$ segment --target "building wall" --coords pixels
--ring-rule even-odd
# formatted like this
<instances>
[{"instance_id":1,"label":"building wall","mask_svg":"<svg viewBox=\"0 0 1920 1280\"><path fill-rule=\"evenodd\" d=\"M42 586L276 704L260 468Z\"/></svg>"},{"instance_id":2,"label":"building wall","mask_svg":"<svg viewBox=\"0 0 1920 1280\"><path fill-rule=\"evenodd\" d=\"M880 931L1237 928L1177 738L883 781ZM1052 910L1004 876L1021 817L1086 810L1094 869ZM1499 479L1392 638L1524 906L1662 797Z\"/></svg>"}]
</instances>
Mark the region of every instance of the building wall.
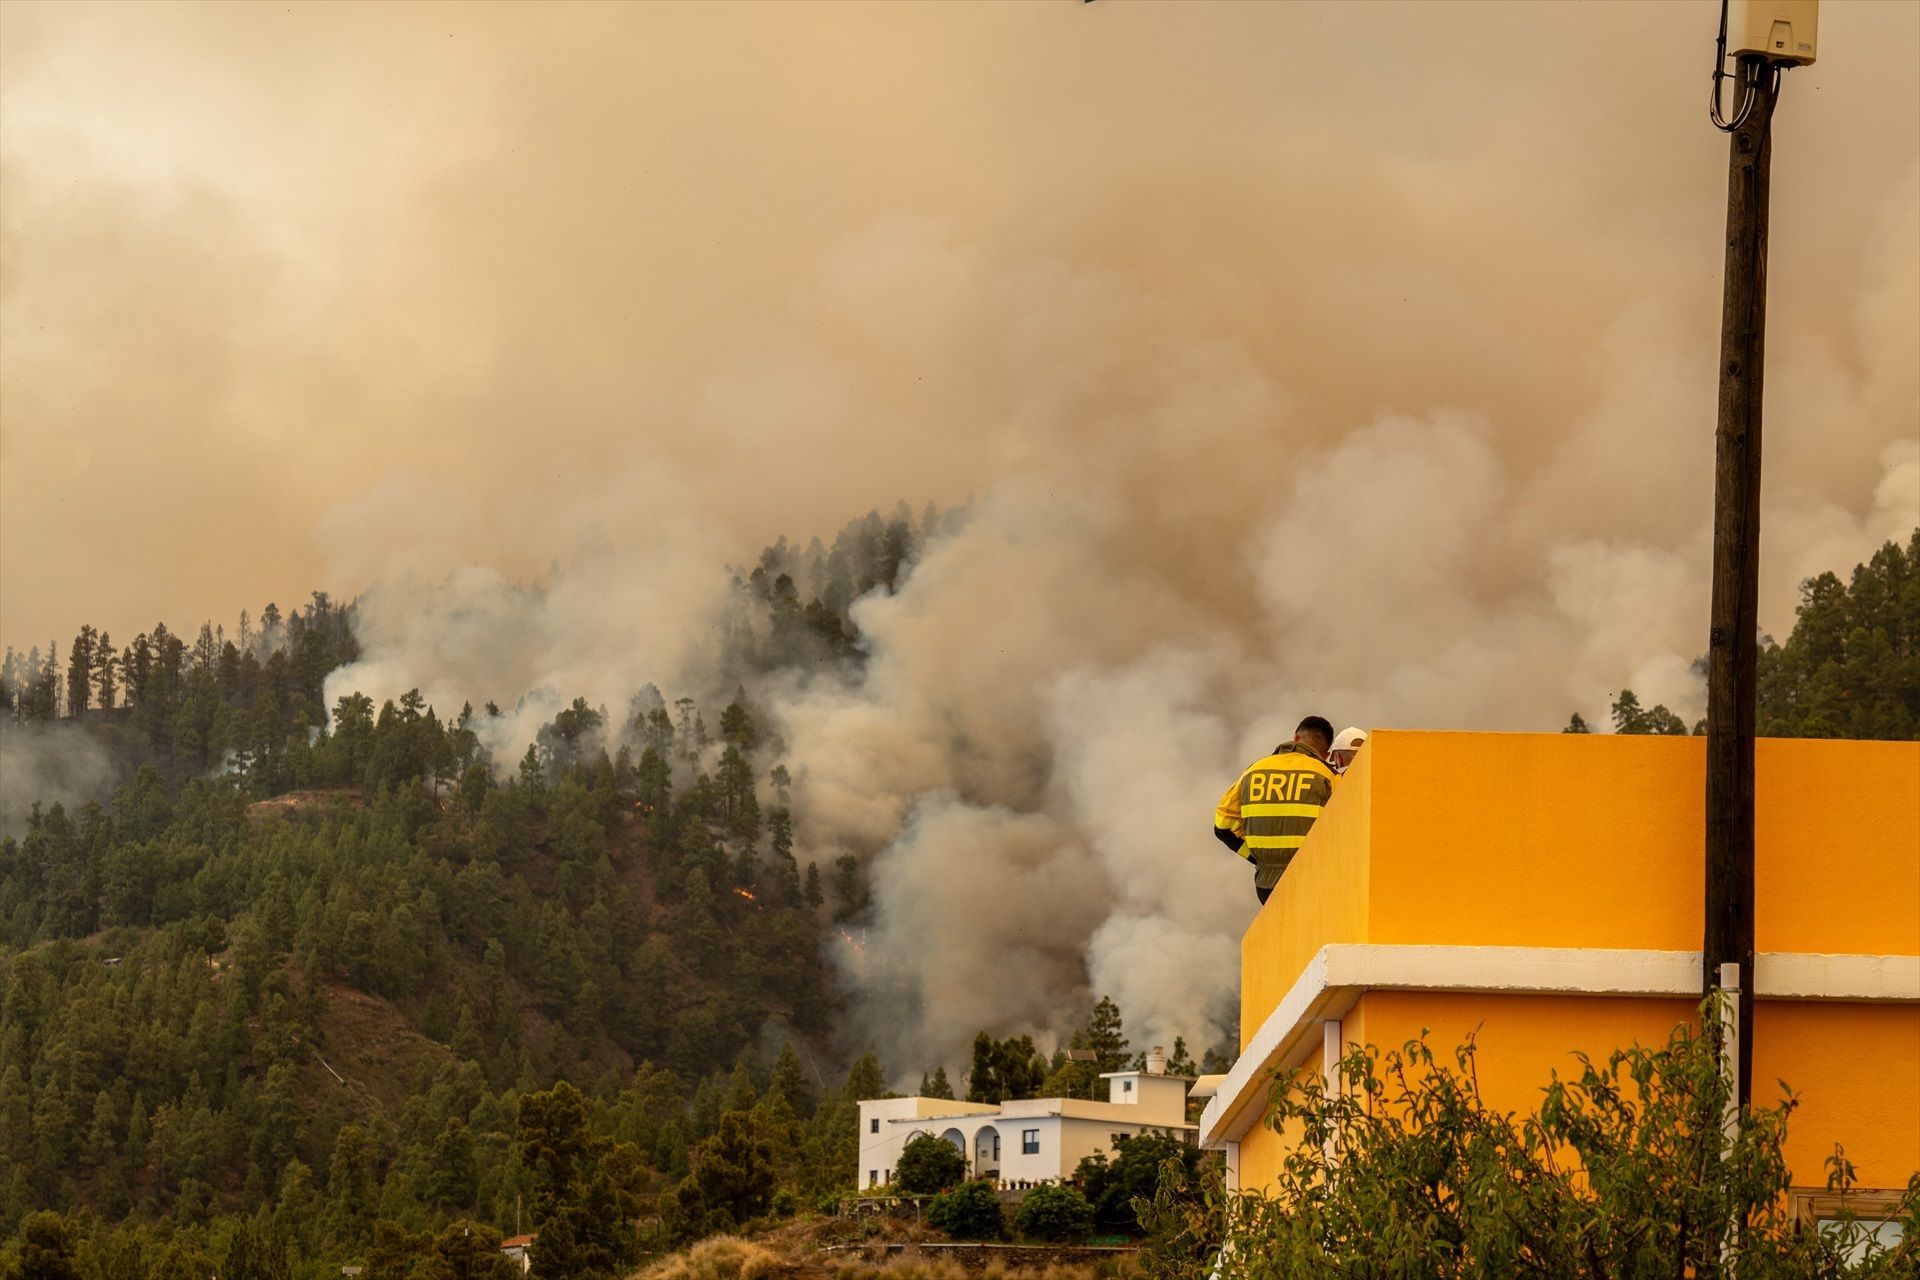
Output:
<instances>
[{"instance_id":1,"label":"building wall","mask_svg":"<svg viewBox=\"0 0 1920 1280\"><path fill-rule=\"evenodd\" d=\"M1114 1135L1134 1136L1147 1126L1142 1124L1073 1117L1013 1117L996 1122L1002 1136L1001 1181L1014 1182L1064 1181L1072 1178L1082 1160L1097 1153L1112 1153ZM1022 1151L1022 1132L1033 1128L1039 1131L1039 1151L1031 1156Z\"/></svg>"},{"instance_id":2,"label":"building wall","mask_svg":"<svg viewBox=\"0 0 1920 1280\"><path fill-rule=\"evenodd\" d=\"M1826 1158L1838 1142L1855 1165L1862 1188L1901 1188L1920 1165L1920 1005L1763 1001L1757 1004L1753 1098L1761 1106L1778 1102L1782 1081L1801 1099L1789 1122L1786 1155L1798 1186L1824 1186ZM1450 1063L1452 1047L1474 1037L1479 1088L1491 1108L1524 1114L1535 1109L1553 1071L1568 1079L1580 1072L1576 1049L1600 1061L1617 1046L1663 1044L1675 1025L1691 1016L1693 1006L1685 1000L1374 991L1342 1017L1343 1040L1394 1049L1425 1032L1437 1059ZM1297 1137L1260 1125L1241 1139L1239 1166L1242 1187L1272 1185L1285 1151ZM1322 1063L1317 1055L1300 1069L1318 1072Z\"/></svg>"},{"instance_id":3,"label":"building wall","mask_svg":"<svg viewBox=\"0 0 1920 1280\"><path fill-rule=\"evenodd\" d=\"M1109 1103L1140 1108L1133 1123L1159 1125L1180 1125L1185 1123L1185 1109L1187 1093L1192 1082L1188 1078L1140 1072L1125 1072L1109 1076Z\"/></svg>"},{"instance_id":4,"label":"building wall","mask_svg":"<svg viewBox=\"0 0 1920 1280\"><path fill-rule=\"evenodd\" d=\"M860 1101L859 1106L859 1164L857 1168L857 1186L883 1185L897 1164L906 1142L917 1132L929 1132L938 1137L950 1128L958 1128L970 1138L980 1125L978 1117L995 1115L994 1107L939 1099L911 1097ZM877 1172L882 1176L876 1181L870 1176ZM971 1166L972 1147L967 1147Z\"/></svg>"},{"instance_id":5,"label":"building wall","mask_svg":"<svg viewBox=\"0 0 1920 1280\"><path fill-rule=\"evenodd\" d=\"M1082 1159L1097 1152L1111 1152L1111 1135L1184 1127L1185 1083L1173 1077L1158 1077L1143 1104L1110 1105L1058 1099L1022 1100L1007 1104L1007 1109L913 1097L860 1102L858 1186L862 1189L888 1185L906 1144L918 1133L942 1138L955 1129L962 1135L970 1175L981 1176L995 1165L979 1158L980 1135L989 1129L1001 1136L997 1178L1003 1181L1055 1181L1071 1178ZM1039 1130L1040 1150L1030 1156L1021 1150L1023 1130ZM1120 1112L1116 1115L1058 1115L1062 1108ZM966 1114L949 1114L957 1106L969 1108Z\"/></svg>"},{"instance_id":6,"label":"building wall","mask_svg":"<svg viewBox=\"0 0 1920 1280\"><path fill-rule=\"evenodd\" d=\"M1243 938L1240 1035L1242 1050L1315 954L1324 944L1367 941L1372 808L1370 804L1373 746L1371 742L1336 786L1334 797L1303 847Z\"/></svg>"},{"instance_id":7,"label":"building wall","mask_svg":"<svg viewBox=\"0 0 1920 1280\"><path fill-rule=\"evenodd\" d=\"M1322 859L1319 829L1286 876L1350 871L1356 858L1366 864L1364 940L1372 942L1696 950L1701 946L1704 886L1705 739L1616 735L1381 733L1355 762L1365 796L1338 796L1323 822L1333 823L1337 807L1357 798L1372 810L1368 821L1349 819L1328 831L1331 857ZM1756 746L1756 944L1763 951L1920 954L1920 744L1764 739ZM1317 900L1311 910L1351 915L1350 889L1302 879L1298 896ZM1292 977L1319 944L1301 940L1271 956Z\"/></svg>"},{"instance_id":8,"label":"building wall","mask_svg":"<svg viewBox=\"0 0 1920 1280\"><path fill-rule=\"evenodd\" d=\"M1381 732L1372 737L1312 835L1243 940L1241 1037L1244 1049L1327 943L1604 949L1648 953L1697 953L1701 944L1704 866L1704 741L1692 738ZM1762 740L1756 750L1756 943L1762 953L1920 957L1920 744ZM1920 998L1862 1001L1761 1000L1755 1016L1755 1098L1766 1100L1783 1077L1801 1099L1789 1128L1788 1155L1800 1184L1820 1185L1833 1142L1844 1144L1865 1186L1900 1186L1920 1164ZM1502 1108L1531 1109L1551 1069L1573 1070L1572 1049L1600 1056L1629 1042L1660 1043L1697 1002L1687 999L1368 989L1341 1014L1345 1039L1391 1048L1431 1026L1435 1050L1448 1049L1477 1027L1482 1088ZM1241 1137L1238 1153L1241 1186L1271 1182L1282 1139L1258 1126ZM1320 1068L1317 1032L1309 1067Z\"/></svg>"}]
</instances>

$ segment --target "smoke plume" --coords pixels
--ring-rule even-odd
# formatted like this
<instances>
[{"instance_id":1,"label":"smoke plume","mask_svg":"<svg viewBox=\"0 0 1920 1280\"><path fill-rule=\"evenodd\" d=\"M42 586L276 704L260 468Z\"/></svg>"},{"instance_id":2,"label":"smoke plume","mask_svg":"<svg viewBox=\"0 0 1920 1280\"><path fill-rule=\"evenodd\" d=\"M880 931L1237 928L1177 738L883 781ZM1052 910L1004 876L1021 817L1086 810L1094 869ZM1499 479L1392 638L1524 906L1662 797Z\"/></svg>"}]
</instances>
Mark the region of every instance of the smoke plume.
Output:
<instances>
[{"instance_id":1,"label":"smoke plume","mask_svg":"<svg viewBox=\"0 0 1920 1280\"><path fill-rule=\"evenodd\" d=\"M107 800L119 774L110 756L84 729L70 724L20 722L0 716L0 836L20 837L25 831L34 805L46 810L59 803L73 816L87 802Z\"/></svg>"},{"instance_id":2,"label":"smoke plume","mask_svg":"<svg viewBox=\"0 0 1920 1280\"><path fill-rule=\"evenodd\" d=\"M1105 7L770 7L247 11L9 9L5 74L6 625L12 635L48 632L56 581L108 586L136 617L94 619L119 633L187 599L224 614L235 581L359 592L363 660L328 689L501 704L489 745L509 759L573 696L620 712L638 689L730 693L719 637L725 565L898 499L969 507L965 523L931 540L899 589L854 606L869 654L860 680L792 676L756 692L793 769L801 857L866 863L874 911L841 956L862 1025L900 1075L959 1058L974 1029L1059 1035L1111 993L1140 1045L1227 1036L1249 877L1205 832L1219 790L1310 711L1344 724L1540 730L1604 712L1622 686L1695 717L1705 624L1725 142L1702 118L1713 6ZM1831 6L1819 65L1789 74L1776 132L1762 625L1784 636L1802 577L1849 566L1920 519L1920 12L1908 6ZM29 574L21 536L65 523L66 535ZM44 495L81 487L116 518L81 518Z\"/></svg>"}]
</instances>

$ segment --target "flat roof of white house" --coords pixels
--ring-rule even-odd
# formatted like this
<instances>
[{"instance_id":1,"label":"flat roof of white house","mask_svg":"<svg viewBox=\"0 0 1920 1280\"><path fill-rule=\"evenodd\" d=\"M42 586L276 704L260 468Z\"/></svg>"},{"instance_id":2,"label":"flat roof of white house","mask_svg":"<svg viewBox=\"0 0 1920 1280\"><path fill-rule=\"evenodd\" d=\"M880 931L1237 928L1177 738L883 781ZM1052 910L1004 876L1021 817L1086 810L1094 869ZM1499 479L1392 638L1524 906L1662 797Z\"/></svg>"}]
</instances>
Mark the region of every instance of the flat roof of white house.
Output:
<instances>
[{"instance_id":1,"label":"flat roof of white house","mask_svg":"<svg viewBox=\"0 0 1920 1280\"><path fill-rule=\"evenodd\" d=\"M958 1118L984 1114L1000 1110L995 1105L913 1096L896 1098L861 1100L860 1105L867 1106L882 1103L913 1104L911 1114L905 1117L892 1117L888 1122L897 1122L902 1119Z\"/></svg>"},{"instance_id":2,"label":"flat roof of white house","mask_svg":"<svg viewBox=\"0 0 1920 1280\"><path fill-rule=\"evenodd\" d=\"M1167 1121L1151 1118L1148 1109L1136 1104L1101 1102L1069 1098L1013 1099L996 1107L973 1104L965 1112L925 1113L883 1119L890 1125L918 1125L940 1120L973 1120L992 1114L1011 1119L1059 1117L1105 1121L1158 1128L1197 1129L1196 1125L1178 1121Z\"/></svg>"}]
</instances>

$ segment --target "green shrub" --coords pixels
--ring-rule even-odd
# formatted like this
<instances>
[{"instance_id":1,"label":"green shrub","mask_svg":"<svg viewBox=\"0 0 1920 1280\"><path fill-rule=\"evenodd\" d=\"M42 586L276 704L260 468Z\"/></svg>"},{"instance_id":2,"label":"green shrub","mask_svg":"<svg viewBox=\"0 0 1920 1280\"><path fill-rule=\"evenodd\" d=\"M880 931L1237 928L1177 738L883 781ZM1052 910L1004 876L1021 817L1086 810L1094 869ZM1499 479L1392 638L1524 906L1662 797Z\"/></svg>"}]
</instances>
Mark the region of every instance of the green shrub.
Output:
<instances>
[{"instance_id":1,"label":"green shrub","mask_svg":"<svg viewBox=\"0 0 1920 1280\"><path fill-rule=\"evenodd\" d=\"M1071 1186L1043 1185L1027 1192L1017 1213L1017 1227L1022 1235L1031 1239L1054 1242L1082 1240L1091 1233L1093 1222L1093 1206L1080 1190Z\"/></svg>"},{"instance_id":2,"label":"green shrub","mask_svg":"<svg viewBox=\"0 0 1920 1280\"><path fill-rule=\"evenodd\" d=\"M991 1184L985 1181L970 1181L935 1197L927 1206L926 1221L956 1240L999 1240L1005 1237L1005 1221L1002 1208Z\"/></svg>"},{"instance_id":3,"label":"green shrub","mask_svg":"<svg viewBox=\"0 0 1920 1280\"><path fill-rule=\"evenodd\" d=\"M1137 1234L1141 1228L1136 1205L1152 1200L1171 1160L1178 1164L1180 1176L1192 1177L1202 1154L1194 1147L1178 1139L1153 1133L1118 1138L1112 1158L1101 1152L1080 1161L1075 1176L1092 1206L1096 1224L1102 1232Z\"/></svg>"},{"instance_id":4,"label":"green shrub","mask_svg":"<svg viewBox=\"0 0 1920 1280\"><path fill-rule=\"evenodd\" d=\"M896 1168L893 1189L910 1195L930 1195L951 1189L965 1180L967 1175L966 1160L960 1150L946 1140L924 1133L915 1136L906 1143Z\"/></svg>"},{"instance_id":5,"label":"green shrub","mask_svg":"<svg viewBox=\"0 0 1920 1280\"><path fill-rule=\"evenodd\" d=\"M1444 1062L1420 1039L1384 1055L1371 1046L1352 1051L1341 1065L1342 1089L1330 1097L1317 1073L1304 1073L1276 1088L1266 1125L1292 1136L1273 1184L1260 1193L1226 1194L1211 1169L1201 1180L1184 1180L1172 1163L1142 1215L1153 1228L1144 1262L1154 1280L1184 1280L1210 1273L1218 1280L1338 1280L1351 1276L1419 1274L1436 1276L1715 1277L1754 1280L1874 1280L1913 1275L1911 1241L1920 1237L1920 1174L1894 1212L1910 1244L1891 1252L1844 1218L1830 1230L1806 1231L1793 1221L1785 1192L1794 1180L1782 1155L1792 1094L1768 1106L1756 1095L1730 1148L1723 1151L1722 1118L1730 1090L1718 1064L1718 1030L1710 1006L1700 1027L1681 1023L1662 1047L1624 1049L1549 1081L1531 1116L1500 1112L1480 1096L1471 1041ZM1844 1197L1853 1175L1843 1155L1829 1158L1829 1186ZM1221 1250L1230 1220L1234 1247Z\"/></svg>"}]
</instances>

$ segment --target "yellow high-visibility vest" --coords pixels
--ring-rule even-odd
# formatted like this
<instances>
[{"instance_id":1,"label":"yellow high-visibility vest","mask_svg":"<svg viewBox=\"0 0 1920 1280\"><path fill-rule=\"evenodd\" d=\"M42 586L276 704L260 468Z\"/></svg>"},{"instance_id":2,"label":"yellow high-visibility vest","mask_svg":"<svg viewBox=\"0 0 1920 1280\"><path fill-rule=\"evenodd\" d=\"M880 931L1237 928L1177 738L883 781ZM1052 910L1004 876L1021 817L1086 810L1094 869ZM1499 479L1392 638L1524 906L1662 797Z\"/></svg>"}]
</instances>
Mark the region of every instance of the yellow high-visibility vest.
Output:
<instances>
[{"instance_id":1,"label":"yellow high-visibility vest","mask_svg":"<svg viewBox=\"0 0 1920 1280\"><path fill-rule=\"evenodd\" d=\"M1269 889L1276 884L1332 794L1336 776L1328 765L1303 746L1290 742L1250 765L1221 798L1216 810L1215 827L1244 839L1238 853L1256 865L1256 888Z\"/></svg>"}]
</instances>

